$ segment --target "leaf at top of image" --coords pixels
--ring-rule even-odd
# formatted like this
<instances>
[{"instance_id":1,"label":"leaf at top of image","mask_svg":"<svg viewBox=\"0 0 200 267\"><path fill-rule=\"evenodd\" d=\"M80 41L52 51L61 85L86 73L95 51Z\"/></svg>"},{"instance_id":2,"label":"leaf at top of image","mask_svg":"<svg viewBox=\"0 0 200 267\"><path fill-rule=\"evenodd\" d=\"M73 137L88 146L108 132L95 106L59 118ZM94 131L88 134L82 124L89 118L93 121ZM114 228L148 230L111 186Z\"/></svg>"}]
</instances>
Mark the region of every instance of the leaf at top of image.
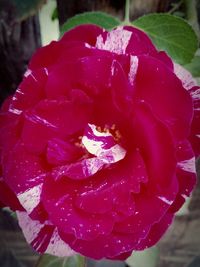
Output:
<instances>
[{"instance_id":1,"label":"leaf at top of image","mask_svg":"<svg viewBox=\"0 0 200 267\"><path fill-rule=\"evenodd\" d=\"M198 39L194 31L190 25L183 19L179 17L167 14L150 14L139 18L131 23L135 26L147 33L159 50L165 50L174 61L182 65L190 62L193 58L196 51L198 47Z\"/></svg>"},{"instance_id":2,"label":"leaf at top of image","mask_svg":"<svg viewBox=\"0 0 200 267\"><path fill-rule=\"evenodd\" d=\"M109 30L117 26L121 23L118 19L112 16L102 12L84 12L86 13L79 14L69 19L62 25L60 30L61 32L61 36L67 31L79 25L84 24L94 24Z\"/></svg>"}]
</instances>

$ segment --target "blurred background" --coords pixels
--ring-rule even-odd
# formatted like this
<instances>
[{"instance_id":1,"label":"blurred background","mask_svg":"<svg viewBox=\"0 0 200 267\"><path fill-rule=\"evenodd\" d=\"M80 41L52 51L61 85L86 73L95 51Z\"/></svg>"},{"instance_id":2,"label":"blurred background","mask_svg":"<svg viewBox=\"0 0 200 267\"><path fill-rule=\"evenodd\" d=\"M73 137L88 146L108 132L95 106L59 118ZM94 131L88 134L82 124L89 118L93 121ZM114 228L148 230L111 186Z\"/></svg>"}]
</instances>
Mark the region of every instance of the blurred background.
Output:
<instances>
[{"instance_id":1,"label":"blurred background","mask_svg":"<svg viewBox=\"0 0 200 267\"><path fill-rule=\"evenodd\" d=\"M14 92L19 84L26 69L30 58L37 48L58 39L60 34L60 28L67 19L77 14L88 11L103 11L118 17L122 19L124 15L125 0L29 0L0 0L0 105L6 97ZM122 267L126 266L137 267L149 267L153 266L162 267L200 267L200 186L199 182L197 187L193 194L192 198L188 200L185 206L177 215L173 224L159 243L157 248L153 248L153 253L150 252L152 259L152 263L148 260L145 264L145 257L149 252L142 253L139 257L144 257L143 266L135 256L134 262L126 262L128 263L106 261L96 262L89 259L88 267L104 267L109 266ZM40 266L38 262L39 258L38 254L34 253L26 243L17 224L15 215L6 209L0 210L0 267L27 267ZM199 36L200 12L200 0L133 0L131 3L131 20L148 13L163 12L184 18L192 25Z\"/></svg>"}]
</instances>

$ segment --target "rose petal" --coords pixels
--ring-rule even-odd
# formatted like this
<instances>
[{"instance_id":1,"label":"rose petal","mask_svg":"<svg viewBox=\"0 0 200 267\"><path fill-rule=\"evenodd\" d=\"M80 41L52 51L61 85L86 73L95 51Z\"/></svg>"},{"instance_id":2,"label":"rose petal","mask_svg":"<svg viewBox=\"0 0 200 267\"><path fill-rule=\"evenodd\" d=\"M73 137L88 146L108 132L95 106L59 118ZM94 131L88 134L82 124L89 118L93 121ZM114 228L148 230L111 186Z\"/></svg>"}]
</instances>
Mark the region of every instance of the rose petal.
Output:
<instances>
[{"instance_id":1,"label":"rose petal","mask_svg":"<svg viewBox=\"0 0 200 267\"><path fill-rule=\"evenodd\" d=\"M141 183L147 183L147 175L143 160L137 151L127 159L119 164L115 168L104 170L95 177L93 178L96 180L104 180L104 182L96 183L98 184L93 183L92 188L85 191L76 198L76 205L83 210L88 212L95 213L104 213L109 210L113 210L117 213L114 219L119 220L120 216L123 218L122 213L130 216L130 212L132 214L134 210L134 201L130 195L133 192L139 192ZM103 205L100 203L104 203Z\"/></svg>"},{"instance_id":2,"label":"rose petal","mask_svg":"<svg viewBox=\"0 0 200 267\"><path fill-rule=\"evenodd\" d=\"M166 126L154 116L151 110L146 103L141 102L137 107L135 111L133 122L133 139L136 145L140 150L140 152L146 164L147 171L149 176L149 182L148 187L150 191L155 192L161 196L165 197L171 201L175 198L177 191L177 182L174 177L176 165L175 151L174 145L171 134ZM169 159L166 161L165 159Z\"/></svg>"},{"instance_id":3,"label":"rose petal","mask_svg":"<svg viewBox=\"0 0 200 267\"><path fill-rule=\"evenodd\" d=\"M179 194L185 196L189 196L193 188L196 183L196 173L195 160L194 153L190 144L187 140L185 140L177 145L177 157L178 161L177 168L177 175L179 183Z\"/></svg>"},{"instance_id":4,"label":"rose petal","mask_svg":"<svg viewBox=\"0 0 200 267\"><path fill-rule=\"evenodd\" d=\"M24 192L27 190L31 189L35 186L41 184L46 174L45 166L42 159L27 152L23 144L19 142L12 150L3 154L3 173L5 181L16 194L19 194Z\"/></svg>"},{"instance_id":5,"label":"rose petal","mask_svg":"<svg viewBox=\"0 0 200 267\"><path fill-rule=\"evenodd\" d=\"M196 81L192 76L190 72L185 69L185 68L180 65L176 63L174 63L174 72L181 81L183 86L186 90L190 90L191 89L195 86L197 86L197 82Z\"/></svg>"},{"instance_id":6,"label":"rose petal","mask_svg":"<svg viewBox=\"0 0 200 267\"><path fill-rule=\"evenodd\" d=\"M75 253L60 237L56 228L48 221L42 224L38 221L31 220L27 213L23 212L17 212L17 215L20 227L21 227L25 237L28 243L31 244L34 249L41 253L47 253L53 255L55 255L61 257L66 257L74 255Z\"/></svg>"},{"instance_id":7,"label":"rose petal","mask_svg":"<svg viewBox=\"0 0 200 267\"><path fill-rule=\"evenodd\" d=\"M7 206L11 208L13 211L20 210L24 210L19 201L14 193L3 180L2 176L1 178L0 176L0 200L3 205L3 206Z\"/></svg>"},{"instance_id":8,"label":"rose petal","mask_svg":"<svg viewBox=\"0 0 200 267\"><path fill-rule=\"evenodd\" d=\"M78 209L73 206L74 200L74 194L76 195L78 190L80 189L81 185L74 182L72 183L66 179L64 180L60 180L55 183L53 179L49 177L45 182L43 187L42 200L51 220L58 228L64 232L74 234L77 238L92 239L101 234L107 234L111 232L113 227L113 221L112 216L108 215L106 221L102 216L95 214L88 216L88 214Z\"/></svg>"},{"instance_id":9,"label":"rose petal","mask_svg":"<svg viewBox=\"0 0 200 267\"><path fill-rule=\"evenodd\" d=\"M138 235L126 235L115 233L110 234L112 235L101 235L95 239L89 241L81 239L76 239L71 235L65 234L67 233L60 232L60 235L65 242L69 243L72 248L76 251L88 257L92 257L94 259L99 260L103 258L113 258L117 257L122 254L128 252L129 252L134 249L132 248L138 243L140 239ZM94 249L94 248L98 247L98 249ZM131 244L130 242L131 239Z\"/></svg>"},{"instance_id":10,"label":"rose petal","mask_svg":"<svg viewBox=\"0 0 200 267\"><path fill-rule=\"evenodd\" d=\"M44 69L39 69L36 71L30 71L28 76L24 78L22 82L19 86L11 100L9 107L9 111L17 115L26 110L32 107L36 104L42 99L43 99L45 95L44 92L44 88L47 78L48 74L48 70L43 68Z\"/></svg>"},{"instance_id":11,"label":"rose petal","mask_svg":"<svg viewBox=\"0 0 200 267\"><path fill-rule=\"evenodd\" d=\"M21 127L21 120L20 116L17 115L9 112L4 112L0 114L0 148L4 149L8 149L8 150L14 146L17 142L20 135Z\"/></svg>"},{"instance_id":12,"label":"rose petal","mask_svg":"<svg viewBox=\"0 0 200 267\"><path fill-rule=\"evenodd\" d=\"M189 138L196 156L197 158L200 154L200 122L199 124L200 118L200 87L195 86L197 87L192 87L189 91L190 94L193 100L194 106L194 115L191 127L191 131L190 136Z\"/></svg>"},{"instance_id":13,"label":"rose petal","mask_svg":"<svg viewBox=\"0 0 200 267\"><path fill-rule=\"evenodd\" d=\"M147 102L151 107L153 113L169 127L173 134L177 139L181 139L188 136L193 113L192 104L192 100L190 96L187 91L183 88L181 83L179 79L167 68L159 61L149 57L145 56L139 56L139 64L136 79L136 96L139 100L143 100ZM176 103L179 103L178 107ZM144 72L145 74L145 80L144 77Z\"/></svg>"},{"instance_id":14,"label":"rose petal","mask_svg":"<svg viewBox=\"0 0 200 267\"><path fill-rule=\"evenodd\" d=\"M76 41L80 41L88 43L88 44L93 46L95 45L97 36L99 36L102 32L106 31L96 25L88 24L86 25L80 25L75 28L71 30L66 32L63 37L62 36L61 42Z\"/></svg>"},{"instance_id":15,"label":"rose petal","mask_svg":"<svg viewBox=\"0 0 200 267\"><path fill-rule=\"evenodd\" d=\"M144 250L144 249L152 246L156 244L163 235L168 228L169 226L172 222L174 215L170 213L167 213L159 222L153 225L147 237L138 244L137 249L138 250Z\"/></svg>"},{"instance_id":16,"label":"rose petal","mask_svg":"<svg viewBox=\"0 0 200 267\"><path fill-rule=\"evenodd\" d=\"M54 165L62 165L76 160L80 157L82 153L82 149L81 148L71 144L72 143L67 142L57 138L53 138L48 141L47 154L47 158L48 162Z\"/></svg>"}]
</instances>

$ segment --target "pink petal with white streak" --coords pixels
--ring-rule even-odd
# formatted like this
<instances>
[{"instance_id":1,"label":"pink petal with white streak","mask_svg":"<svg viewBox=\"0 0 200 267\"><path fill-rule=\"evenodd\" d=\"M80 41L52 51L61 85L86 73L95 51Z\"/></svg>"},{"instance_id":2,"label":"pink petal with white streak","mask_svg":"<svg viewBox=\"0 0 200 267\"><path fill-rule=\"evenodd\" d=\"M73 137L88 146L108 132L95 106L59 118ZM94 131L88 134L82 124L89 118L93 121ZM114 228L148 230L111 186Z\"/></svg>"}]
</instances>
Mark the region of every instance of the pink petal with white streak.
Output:
<instances>
[{"instance_id":1,"label":"pink petal with white streak","mask_svg":"<svg viewBox=\"0 0 200 267\"><path fill-rule=\"evenodd\" d=\"M42 224L38 221L31 220L31 219L27 214L26 212L21 212L17 211L17 215L20 227L22 228L22 230L27 242L32 245L34 249L41 253L46 253L57 256L62 257L74 255L75 253L60 237L56 228L52 225L50 221L46 221L46 222Z\"/></svg>"},{"instance_id":2,"label":"pink petal with white streak","mask_svg":"<svg viewBox=\"0 0 200 267\"><path fill-rule=\"evenodd\" d=\"M186 90L190 90L192 87L197 86L197 84L196 80L192 77L191 73L184 68L180 65L176 63L174 63L174 72L176 75L181 81L183 86Z\"/></svg>"},{"instance_id":3,"label":"pink petal with white streak","mask_svg":"<svg viewBox=\"0 0 200 267\"><path fill-rule=\"evenodd\" d=\"M22 206L25 208L28 213L30 213L37 207L40 202L40 197L42 189L42 184L39 184L22 193L18 194L17 197Z\"/></svg>"},{"instance_id":4,"label":"pink petal with white streak","mask_svg":"<svg viewBox=\"0 0 200 267\"><path fill-rule=\"evenodd\" d=\"M97 36L96 47L99 49L105 50L116 53L117 54L125 54L125 53L131 37L132 36L132 32L126 30L122 30L122 27L118 27L118 28L107 33L106 39L105 41L102 35Z\"/></svg>"},{"instance_id":5,"label":"pink petal with white streak","mask_svg":"<svg viewBox=\"0 0 200 267\"><path fill-rule=\"evenodd\" d=\"M87 151L91 154L95 156L95 157L83 159L77 162L69 164L64 165L60 167L54 169L53 174L55 180L56 180L63 176L67 176L69 178L76 180L80 180L85 179L93 175L103 168L108 165L113 164L123 159L126 154L126 150L119 145L115 143L114 137L110 133L104 132L100 132L96 130L96 126L89 123L86 129L85 134L82 139L82 143Z\"/></svg>"}]
</instances>

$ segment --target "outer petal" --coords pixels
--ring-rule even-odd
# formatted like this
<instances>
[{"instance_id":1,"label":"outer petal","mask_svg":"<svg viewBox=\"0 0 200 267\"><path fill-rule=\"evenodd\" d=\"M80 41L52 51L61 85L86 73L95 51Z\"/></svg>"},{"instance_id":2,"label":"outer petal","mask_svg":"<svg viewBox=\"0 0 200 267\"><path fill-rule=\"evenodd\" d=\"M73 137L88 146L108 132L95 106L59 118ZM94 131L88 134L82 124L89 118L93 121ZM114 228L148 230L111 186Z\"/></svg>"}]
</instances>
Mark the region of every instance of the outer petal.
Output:
<instances>
[{"instance_id":1,"label":"outer petal","mask_svg":"<svg viewBox=\"0 0 200 267\"><path fill-rule=\"evenodd\" d=\"M4 182L2 177L0 177L0 202L1 202L3 206L9 207L13 210L24 210L16 196L13 191L9 188L5 182Z\"/></svg>"},{"instance_id":2,"label":"outer petal","mask_svg":"<svg viewBox=\"0 0 200 267\"><path fill-rule=\"evenodd\" d=\"M190 144L187 140L184 140L177 145L177 157L178 161L176 175L178 180L179 186L179 191L174 202L170 208L170 212L174 213L179 210L181 206L182 206L186 199L190 194L196 183L196 177L195 158L194 153Z\"/></svg>"},{"instance_id":3,"label":"outer petal","mask_svg":"<svg viewBox=\"0 0 200 267\"><path fill-rule=\"evenodd\" d=\"M162 121L169 127L173 134L177 139L188 137L193 114L192 100L188 92L183 88L182 84L178 78L163 64L157 60L153 58L145 56L139 56L139 64L136 79L136 97L140 100L145 100L151 107L153 113ZM144 72L145 74L145 80L144 77Z\"/></svg>"},{"instance_id":4,"label":"outer petal","mask_svg":"<svg viewBox=\"0 0 200 267\"><path fill-rule=\"evenodd\" d=\"M81 25L65 33L61 40L61 42L73 41L80 41L88 43L90 45L94 46L96 42L96 38L105 31L105 30L101 28L96 25L87 24L85 25Z\"/></svg>"},{"instance_id":5,"label":"outer petal","mask_svg":"<svg viewBox=\"0 0 200 267\"><path fill-rule=\"evenodd\" d=\"M97 48L110 51L119 54L126 54L124 53L136 55L145 54L151 54L151 53L156 51L155 47L154 46L148 36L141 31L133 27L129 26L124 26L126 27L118 27L110 32L105 32L100 35L97 37L96 46Z\"/></svg>"},{"instance_id":6,"label":"outer petal","mask_svg":"<svg viewBox=\"0 0 200 267\"><path fill-rule=\"evenodd\" d=\"M8 150L12 148L17 142L19 138L21 129L21 120L20 116L17 115L9 112L3 112L1 113L0 114L0 149L4 149Z\"/></svg>"},{"instance_id":7,"label":"outer petal","mask_svg":"<svg viewBox=\"0 0 200 267\"><path fill-rule=\"evenodd\" d=\"M189 92L191 95L193 100L194 106L194 115L191 127L191 131L190 136L189 138L196 156L197 158L200 154L200 116L200 87L193 87L193 88L189 90Z\"/></svg>"},{"instance_id":8,"label":"outer petal","mask_svg":"<svg viewBox=\"0 0 200 267\"><path fill-rule=\"evenodd\" d=\"M155 193L156 192L162 196L167 198L171 201L173 200L177 192L177 182L174 177L176 165L175 150L174 143L171 135L167 127L156 118L149 107L146 103L142 102L136 106L133 122L133 138L135 145L139 148L147 167L147 171L149 175L149 182L148 186L149 190ZM166 161L165 159L169 159Z\"/></svg>"},{"instance_id":9,"label":"outer petal","mask_svg":"<svg viewBox=\"0 0 200 267\"><path fill-rule=\"evenodd\" d=\"M32 107L45 97L44 87L48 76L48 70L43 68L44 69L39 69L36 71L28 71L22 82L19 86L12 99L9 106L9 112L19 115L20 114L25 110L26 110Z\"/></svg>"},{"instance_id":10,"label":"outer petal","mask_svg":"<svg viewBox=\"0 0 200 267\"><path fill-rule=\"evenodd\" d=\"M35 186L41 184L43 180L46 175L45 165L42 161L42 159L36 156L29 154L25 149L23 143L18 143L12 150L6 153L3 153L3 173L5 182L7 183L16 194L24 192L27 190L31 189Z\"/></svg>"},{"instance_id":11,"label":"outer petal","mask_svg":"<svg viewBox=\"0 0 200 267\"><path fill-rule=\"evenodd\" d=\"M158 52L149 37L142 31L138 29L131 26L125 26L123 27L118 27L110 32L104 32L100 35L97 37L96 46L97 48L121 55L121 54L140 55L149 55L158 59L164 63L171 69L173 70L173 64L171 60L167 55L165 52Z\"/></svg>"},{"instance_id":12,"label":"outer petal","mask_svg":"<svg viewBox=\"0 0 200 267\"><path fill-rule=\"evenodd\" d=\"M156 244L163 235L168 228L172 222L174 215L170 213L166 213L159 222L153 225L147 237L139 243L139 244L136 248L136 250L142 250L146 248L150 247Z\"/></svg>"},{"instance_id":13,"label":"outer petal","mask_svg":"<svg viewBox=\"0 0 200 267\"><path fill-rule=\"evenodd\" d=\"M194 151L196 156L199 156L200 152L200 122L199 124L200 118L200 87L197 86L197 82L196 81L188 71L178 64L174 64L174 71L177 76L181 81L183 86L190 94L192 98L194 107L194 115L191 128L190 139Z\"/></svg>"},{"instance_id":14,"label":"outer petal","mask_svg":"<svg viewBox=\"0 0 200 267\"><path fill-rule=\"evenodd\" d=\"M63 240L69 244L73 249L82 254L88 257L91 257L95 259L99 260L103 258L116 258L120 257L121 254L125 253L125 255L127 255L126 253L132 251L135 245L136 246L137 245L140 239L138 235L139 234L131 235L127 235L115 233L113 233L110 235L101 235L95 239L90 241L76 239L72 236L62 232L60 232L60 234ZM95 248L98 247L98 249Z\"/></svg>"},{"instance_id":15,"label":"outer petal","mask_svg":"<svg viewBox=\"0 0 200 267\"><path fill-rule=\"evenodd\" d=\"M17 216L19 221L20 228L21 227L25 237L28 243L31 244L34 249L41 253L46 253L57 256L62 257L71 256L75 254L75 253L60 237L58 233L58 231L56 227L52 225L50 221L46 221L42 224L38 221L34 221L30 219L26 212L17 212Z\"/></svg>"},{"instance_id":16,"label":"outer petal","mask_svg":"<svg viewBox=\"0 0 200 267\"><path fill-rule=\"evenodd\" d=\"M174 72L181 81L183 86L186 90L189 90L196 86L197 86L197 82L196 81L192 76L190 72L185 69L185 68L180 65L176 63L174 63Z\"/></svg>"}]
</instances>

